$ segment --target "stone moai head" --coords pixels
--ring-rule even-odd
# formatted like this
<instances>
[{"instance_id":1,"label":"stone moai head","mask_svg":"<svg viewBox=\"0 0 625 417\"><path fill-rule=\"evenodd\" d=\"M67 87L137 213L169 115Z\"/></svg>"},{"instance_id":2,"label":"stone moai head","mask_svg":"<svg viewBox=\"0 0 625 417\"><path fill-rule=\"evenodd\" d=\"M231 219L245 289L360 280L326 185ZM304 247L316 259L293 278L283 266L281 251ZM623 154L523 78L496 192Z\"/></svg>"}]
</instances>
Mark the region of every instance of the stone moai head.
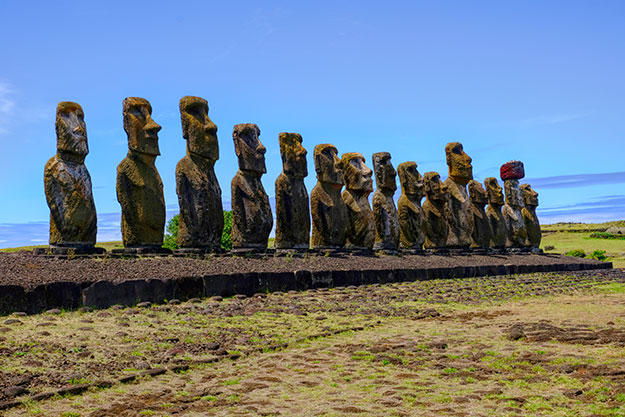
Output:
<instances>
[{"instance_id":1,"label":"stone moai head","mask_svg":"<svg viewBox=\"0 0 625 417\"><path fill-rule=\"evenodd\" d=\"M367 192L369 193L373 191L373 178L372 180L373 171L365 165L365 159L362 154L354 152L350 152L342 155L341 161L343 168L343 176L346 189L356 191Z\"/></svg>"},{"instance_id":2,"label":"stone moai head","mask_svg":"<svg viewBox=\"0 0 625 417\"><path fill-rule=\"evenodd\" d=\"M462 185L466 185L473 178L472 171L472 166L471 164L472 160L463 150L463 145L459 142L451 142L446 145L445 150L447 163L449 171L449 177L455 182Z\"/></svg>"},{"instance_id":3,"label":"stone moai head","mask_svg":"<svg viewBox=\"0 0 625 417\"><path fill-rule=\"evenodd\" d=\"M445 195L446 191L444 186L440 179L440 175L436 172L428 172L423 175L424 181L425 193L428 199L429 200L434 201L441 202L445 200Z\"/></svg>"},{"instance_id":4,"label":"stone moai head","mask_svg":"<svg viewBox=\"0 0 625 417\"><path fill-rule=\"evenodd\" d=\"M72 102L60 102L57 107L55 124L57 139L57 150L62 157L67 157L80 163L82 163L89 152L87 138L86 125L84 121L84 112L79 104Z\"/></svg>"},{"instance_id":5,"label":"stone moai head","mask_svg":"<svg viewBox=\"0 0 625 417\"><path fill-rule=\"evenodd\" d=\"M417 162L409 161L400 164L397 169L400 181L402 192L407 195L420 200L424 197L424 185L423 178L417 169Z\"/></svg>"},{"instance_id":6,"label":"stone moai head","mask_svg":"<svg viewBox=\"0 0 625 417\"><path fill-rule=\"evenodd\" d=\"M219 159L219 148L217 136L217 127L208 116L208 104L206 100L200 97L186 96L180 100L179 106L181 117L183 137L187 142L187 149L189 153L195 154L208 159L214 162Z\"/></svg>"},{"instance_id":7,"label":"stone moai head","mask_svg":"<svg viewBox=\"0 0 625 417\"><path fill-rule=\"evenodd\" d=\"M256 124L247 123L245 124L238 124L233 127L233 137L236 154L238 158L239 169L243 171L249 171L261 174L266 173L265 157L266 149L259 140L260 130Z\"/></svg>"},{"instance_id":8,"label":"stone moai head","mask_svg":"<svg viewBox=\"0 0 625 417\"><path fill-rule=\"evenodd\" d=\"M293 133L281 132L279 135L280 152L283 163L283 170L286 175L296 178L304 178L308 175L306 155L307 155L307 151L302 145L303 140L301 135L297 133Z\"/></svg>"},{"instance_id":9,"label":"stone moai head","mask_svg":"<svg viewBox=\"0 0 625 417\"><path fill-rule=\"evenodd\" d=\"M509 179L504 182L505 196L505 201L508 206L515 208L520 208L524 206L523 197L521 191L519 187L518 180L514 179Z\"/></svg>"},{"instance_id":10,"label":"stone moai head","mask_svg":"<svg viewBox=\"0 0 625 417\"><path fill-rule=\"evenodd\" d=\"M315 168L317 175L318 182L341 185L344 185L343 174L343 168L341 160L337 157L338 152L336 146L329 144L319 144L314 149L314 158Z\"/></svg>"},{"instance_id":11,"label":"stone moai head","mask_svg":"<svg viewBox=\"0 0 625 417\"><path fill-rule=\"evenodd\" d=\"M158 156L160 153L158 142L158 133L161 129L161 126L154 122L151 116L152 112L152 108L150 104L146 99L135 97L129 97L123 100L123 121L124 129L128 136L128 143L129 149L147 155Z\"/></svg>"},{"instance_id":12,"label":"stone moai head","mask_svg":"<svg viewBox=\"0 0 625 417\"><path fill-rule=\"evenodd\" d=\"M495 177L487 177L484 182L487 194L488 202L491 205L504 205L504 199L503 192L502 188Z\"/></svg>"},{"instance_id":13,"label":"stone moai head","mask_svg":"<svg viewBox=\"0 0 625 417\"><path fill-rule=\"evenodd\" d=\"M379 153L374 153L372 157L377 187L382 190L394 191L397 189L396 178L397 173L394 168L391 162L391 155L387 152L377 152Z\"/></svg>"},{"instance_id":14,"label":"stone moai head","mask_svg":"<svg viewBox=\"0 0 625 417\"><path fill-rule=\"evenodd\" d=\"M482 186L481 183L475 180L470 180L468 184L468 189L469 193L472 203L478 206L485 206L488 202L488 197L487 193Z\"/></svg>"},{"instance_id":15,"label":"stone moai head","mask_svg":"<svg viewBox=\"0 0 625 417\"><path fill-rule=\"evenodd\" d=\"M532 208L538 207L538 193L531 188L530 184L521 184L520 188L523 198L525 206Z\"/></svg>"}]
</instances>

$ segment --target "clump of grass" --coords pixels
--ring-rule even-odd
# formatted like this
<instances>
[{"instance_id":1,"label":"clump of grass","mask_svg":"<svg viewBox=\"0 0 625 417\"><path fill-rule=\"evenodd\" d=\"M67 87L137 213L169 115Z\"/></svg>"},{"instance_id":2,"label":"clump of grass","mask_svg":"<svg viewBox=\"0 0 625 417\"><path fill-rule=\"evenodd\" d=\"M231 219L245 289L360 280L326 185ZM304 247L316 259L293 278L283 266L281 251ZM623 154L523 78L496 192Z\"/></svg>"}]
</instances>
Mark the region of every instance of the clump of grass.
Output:
<instances>
[{"instance_id":1,"label":"clump of grass","mask_svg":"<svg viewBox=\"0 0 625 417\"><path fill-rule=\"evenodd\" d=\"M582 249L573 249L573 250L566 252L565 255L568 256L583 258L587 257L586 256L586 254L584 250Z\"/></svg>"}]
</instances>

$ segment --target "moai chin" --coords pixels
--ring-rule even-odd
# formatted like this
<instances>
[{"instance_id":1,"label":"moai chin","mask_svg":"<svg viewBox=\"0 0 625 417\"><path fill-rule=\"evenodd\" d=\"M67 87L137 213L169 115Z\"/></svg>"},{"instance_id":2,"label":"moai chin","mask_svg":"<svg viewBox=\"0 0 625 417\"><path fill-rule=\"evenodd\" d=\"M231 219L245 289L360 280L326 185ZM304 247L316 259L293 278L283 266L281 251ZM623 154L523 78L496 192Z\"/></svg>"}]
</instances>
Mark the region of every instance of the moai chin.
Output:
<instances>
[{"instance_id":1,"label":"moai chin","mask_svg":"<svg viewBox=\"0 0 625 417\"><path fill-rule=\"evenodd\" d=\"M491 235L490 247L498 249L505 248L508 234L506 223L502 213L502 208L504 204L504 198L502 188L495 177L487 177L484 182L488 200L488 206L486 209L486 215L490 225Z\"/></svg>"},{"instance_id":2,"label":"moai chin","mask_svg":"<svg viewBox=\"0 0 625 417\"><path fill-rule=\"evenodd\" d=\"M121 224L123 244L128 248L149 248L156 249L162 247L166 215L162 181L155 165L155 159L160 154L158 142L158 133L161 128L151 117L152 107L146 99L135 97L129 97L123 100L123 111L124 129L127 134L129 151L127 157L121 161L117 168L117 199L121 206L122 214Z\"/></svg>"},{"instance_id":3,"label":"moai chin","mask_svg":"<svg viewBox=\"0 0 625 417\"><path fill-rule=\"evenodd\" d=\"M473 178L472 171L471 159L463 150L462 144L458 142L451 142L446 145L445 150L447 163L449 170L449 175L445 182L444 182L447 194L447 200L445 209L445 213L449 226L449 232L447 246L453 248L469 248L472 242L473 224L473 217L471 203L466 187L467 183Z\"/></svg>"},{"instance_id":4,"label":"moai chin","mask_svg":"<svg viewBox=\"0 0 625 417\"><path fill-rule=\"evenodd\" d=\"M480 249L485 249L490 246L491 238L491 230L489 220L485 211L485 206L488 202L488 197L487 193L479 182L471 179L468 184L469 195L471 199L473 220L474 225L473 230L471 248Z\"/></svg>"},{"instance_id":5,"label":"moai chin","mask_svg":"<svg viewBox=\"0 0 625 417\"><path fill-rule=\"evenodd\" d=\"M391 155L387 152L379 152L373 154L373 160L376 182L376 190L373 195L373 208L376 230L376 237L374 246L374 250L397 250L399 244L400 234L398 214L394 201L393 196L397 188L396 181L396 172L391 162Z\"/></svg>"},{"instance_id":6,"label":"moai chin","mask_svg":"<svg viewBox=\"0 0 625 417\"><path fill-rule=\"evenodd\" d=\"M440 179L440 175L436 172L428 172L424 174L424 183L426 199L423 205L423 209L425 226L425 240L424 247L428 249L438 249L446 247L449 233L449 226L444 212L446 200L447 200L445 186Z\"/></svg>"},{"instance_id":7,"label":"moai chin","mask_svg":"<svg viewBox=\"0 0 625 417\"><path fill-rule=\"evenodd\" d=\"M314 160L317 177L317 183L311 192L312 235L311 240L311 247L319 249L339 249L345 245L348 225L347 209L341 197L341 189L344 183L342 161L337 157L338 152L336 146L329 144L319 144L314 149Z\"/></svg>"},{"instance_id":8,"label":"moai chin","mask_svg":"<svg viewBox=\"0 0 625 417\"><path fill-rule=\"evenodd\" d=\"M260 130L256 124L247 123L234 125L233 137L239 168L231 183L232 205L232 215L233 215L231 236L233 248L238 249L266 249L273 224L273 220L269 200L261 181L261 176L266 173L265 158L266 149L259 140Z\"/></svg>"},{"instance_id":9,"label":"moai chin","mask_svg":"<svg viewBox=\"0 0 625 417\"><path fill-rule=\"evenodd\" d=\"M191 248L209 251L219 251L224 224L223 209L221 197L221 189L214 171L214 164L219 158L219 148L217 134L217 127L208 116L208 104L206 100L199 97L185 96L180 101L179 107L181 116L183 138L186 140L186 154L178 163L176 167L176 188L180 210L180 218L178 236L178 247L183 248Z\"/></svg>"},{"instance_id":10,"label":"moai chin","mask_svg":"<svg viewBox=\"0 0 625 417\"><path fill-rule=\"evenodd\" d=\"M535 249L539 248L541 240L541 230L539 221L536 213L536 209L538 205L538 193L532 189L532 187L528 184L522 184L520 187L524 201L524 206L521 211L526 228L527 234L526 245Z\"/></svg>"},{"instance_id":11,"label":"moai chin","mask_svg":"<svg viewBox=\"0 0 625 417\"><path fill-rule=\"evenodd\" d=\"M501 166L501 177L504 181L505 199L505 204L503 207L502 212L506 225L508 234L507 235L506 247L513 248L520 248L525 246L527 237L527 232L521 211L524 206L523 197L520 190L518 180L524 177L523 164L519 161L511 161Z\"/></svg>"},{"instance_id":12,"label":"moai chin","mask_svg":"<svg viewBox=\"0 0 625 417\"><path fill-rule=\"evenodd\" d=\"M373 172L370 168L366 166L364 157L360 153L350 152L342 155L343 176L345 184L345 189L342 194L342 199L346 206L348 217L347 247L351 249L366 249L371 250L374 245L376 235L374 217L368 198L369 194L373 191L373 182L372 178Z\"/></svg>"},{"instance_id":13,"label":"moai chin","mask_svg":"<svg viewBox=\"0 0 625 417\"><path fill-rule=\"evenodd\" d=\"M308 249L309 245L311 224L310 215L309 196L303 180L308 174L306 157L307 151L302 145L302 136L297 133L281 132L279 136L280 152L283 164L283 171L276 180L275 185L276 207L276 221L275 244L276 249Z\"/></svg>"},{"instance_id":14,"label":"moai chin","mask_svg":"<svg viewBox=\"0 0 625 417\"><path fill-rule=\"evenodd\" d=\"M85 158L89 152L88 147L86 127L83 110L79 104L71 102L60 102L57 107L55 124L57 140L57 154L46 163L44 173L44 184L46 200L50 210L50 233L49 242L51 246L74 248L89 250L94 247L96 241L97 223L96 211L92 192L92 185L90 175L84 163Z\"/></svg>"},{"instance_id":15,"label":"moai chin","mask_svg":"<svg viewBox=\"0 0 625 417\"><path fill-rule=\"evenodd\" d=\"M398 201L398 214L400 230L400 248L407 249L421 250L425 240L425 234L424 213L421 205L421 201L424 196L424 182L415 162L410 161L399 164L397 169L401 187L401 194Z\"/></svg>"}]
</instances>

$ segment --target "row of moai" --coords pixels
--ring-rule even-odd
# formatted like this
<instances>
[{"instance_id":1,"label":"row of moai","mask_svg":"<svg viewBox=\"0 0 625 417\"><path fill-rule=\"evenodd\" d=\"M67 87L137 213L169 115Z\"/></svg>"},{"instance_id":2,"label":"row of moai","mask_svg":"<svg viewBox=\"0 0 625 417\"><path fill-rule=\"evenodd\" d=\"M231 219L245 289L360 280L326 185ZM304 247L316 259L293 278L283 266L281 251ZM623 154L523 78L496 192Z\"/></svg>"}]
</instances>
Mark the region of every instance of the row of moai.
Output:
<instances>
[{"instance_id":1,"label":"row of moai","mask_svg":"<svg viewBox=\"0 0 625 417\"><path fill-rule=\"evenodd\" d=\"M335 249L395 251L401 249L418 252L423 249L480 251L509 248L537 251L541 236L536 210L538 194L527 184L518 185L524 174L522 162L512 161L502 166L501 177L504 181L505 199L496 178L486 178L484 187L473 179L471 160L459 142L449 143L445 149L450 176L442 183L438 172L429 172L421 176L415 162L404 162L395 170L388 152L373 153L372 161L377 185L370 205L369 196L373 191L372 172L361 153L347 152L339 158L337 148L330 144L317 145L313 151L317 182L309 196L303 180L308 175L306 155L301 135L296 133L279 133L279 140L283 169L275 184L276 208L275 248L280 250ZM176 187L180 208L178 244L182 252L219 252L224 222L220 187L214 171L214 164L219 158L217 127L209 118L207 100L187 95L179 101L183 135L188 149L176 168ZM91 253L95 251L97 219L90 177L84 162L89 150L82 106L72 102L60 102L56 113L57 154L46 163L44 179L46 199L50 208L50 248ZM117 197L122 209L121 228L125 251L166 252L162 247L166 216L162 180L154 164L159 152L158 133L161 128L151 117L151 104L143 98L128 97L123 102L124 129L128 137L128 155L117 167ZM273 223L271 207L260 177L266 172L265 148L259 140L260 130L256 124L237 124L232 131L239 169L232 181L232 243L235 250L266 250ZM398 174L402 192L396 208L394 200Z\"/></svg>"}]
</instances>

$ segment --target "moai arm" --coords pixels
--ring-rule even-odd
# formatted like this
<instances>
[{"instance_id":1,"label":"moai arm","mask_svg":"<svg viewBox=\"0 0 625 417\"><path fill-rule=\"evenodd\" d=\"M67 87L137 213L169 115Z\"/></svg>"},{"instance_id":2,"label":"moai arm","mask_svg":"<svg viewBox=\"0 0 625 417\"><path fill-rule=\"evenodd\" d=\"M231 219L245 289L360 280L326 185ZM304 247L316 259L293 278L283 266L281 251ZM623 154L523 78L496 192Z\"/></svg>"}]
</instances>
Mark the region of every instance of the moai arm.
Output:
<instances>
[{"instance_id":1,"label":"moai arm","mask_svg":"<svg viewBox=\"0 0 625 417\"><path fill-rule=\"evenodd\" d=\"M200 206L196 200L194 189L187 175L183 172L181 168L177 166L176 175L176 190L179 200L180 214L181 218L186 219L188 224L198 224L197 213L192 208Z\"/></svg>"},{"instance_id":2,"label":"moai arm","mask_svg":"<svg viewBox=\"0 0 625 417\"><path fill-rule=\"evenodd\" d=\"M56 176L52 175L53 166L55 163L55 156L47 162L44 173L44 186L47 203L50 209L51 217L55 225L62 225L64 219L62 214L68 212L64 206L65 203L62 195L57 191L61 188Z\"/></svg>"}]
</instances>

